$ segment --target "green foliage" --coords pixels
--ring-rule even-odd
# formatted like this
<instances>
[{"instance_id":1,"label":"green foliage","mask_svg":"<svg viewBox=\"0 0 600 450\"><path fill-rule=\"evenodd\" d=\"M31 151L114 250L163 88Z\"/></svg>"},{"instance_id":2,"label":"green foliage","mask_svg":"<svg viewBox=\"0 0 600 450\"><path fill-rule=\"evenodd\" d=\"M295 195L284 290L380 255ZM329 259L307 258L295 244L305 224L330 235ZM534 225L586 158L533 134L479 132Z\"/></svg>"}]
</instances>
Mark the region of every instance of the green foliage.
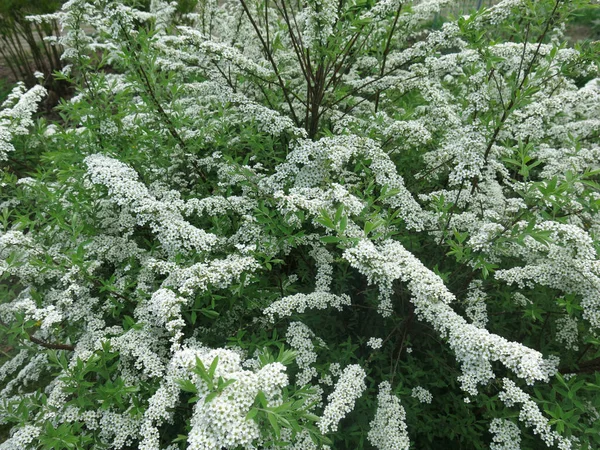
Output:
<instances>
[{"instance_id":1,"label":"green foliage","mask_svg":"<svg viewBox=\"0 0 600 450\"><path fill-rule=\"evenodd\" d=\"M341 2L329 32L311 36L295 2L211 3L191 0L146 15L160 2L126 2L145 11L134 15L127 9L100 9L92 22L84 7L75 3L68 16L71 71L55 73L55 79L75 87L77 96L58 105L59 120L37 119L26 134L14 134L0 180L0 339L7 345L5 362L24 360L0 376L0 422L17 432L30 424L39 433L24 445L46 449L137 448L156 434L156 448L184 449L197 437L196 419L211 407L241 403L248 378L268 368L288 378L252 392L243 418L258 448L289 448L303 438L307 448L374 449L370 435L378 408L377 393L384 381L402 405L411 449L484 449L492 446L488 424L499 417L520 425L523 450L544 448L538 432L522 416L522 402L504 402L505 379L514 380L547 420L550 431L579 449L600 447L599 343L587 290L578 289L597 274L600 173L593 99L579 109L568 103L570 93L593 96L582 87L598 73L593 45L576 52L556 42L560 25L586 2L524 1L493 21L484 8L452 23L443 9L420 14L419 3L407 2L377 16L377 1ZM354 364L365 370L365 389L344 414L336 431L324 433L319 425L342 386L336 385L342 371ZM283 307L268 317L264 310L285 301L300 301L314 294L349 299L348 303ZM482 357L493 375L476 384L476 396L465 389L461 379ZM395 243L417 261L391 252L363 261L349 256L362 245L379 250ZM545 358L549 380L514 375L537 356ZM517 342L524 358L512 347L494 353L487 346L490 339ZM309 2L320 32L329 24L319 2ZM456 335L435 320L459 321L466 335ZM416 387L425 387L433 398L427 403L414 394ZM306 326L305 336L289 332L296 324ZM201 38L180 24L202 31Z\"/></svg>"}]
</instances>

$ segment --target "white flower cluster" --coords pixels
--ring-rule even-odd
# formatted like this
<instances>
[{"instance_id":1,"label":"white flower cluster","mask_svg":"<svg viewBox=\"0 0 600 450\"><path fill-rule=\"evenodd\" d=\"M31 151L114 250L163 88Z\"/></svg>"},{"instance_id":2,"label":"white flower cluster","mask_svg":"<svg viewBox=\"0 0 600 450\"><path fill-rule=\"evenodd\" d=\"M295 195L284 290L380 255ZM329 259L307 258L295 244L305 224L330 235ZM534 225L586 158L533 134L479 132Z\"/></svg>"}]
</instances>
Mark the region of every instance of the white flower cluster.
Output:
<instances>
[{"instance_id":1,"label":"white flower cluster","mask_svg":"<svg viewBox=\"0 0 600 450\"><path fill-rule=\"evenodd\" d=\"M142 418L136 417L129 412L122 413L118 413L109 410L96 414L101 416L99 420L93 420L90 416L91 411L87 411L87 414L81 416L82 420L89 424L93 426L90 422L96 422L102 436L105 441L110 443L111 446L116 449L121 449L126 445L131 446L138 436Z\"/></svg>"},{"instance_id":2,"label":"white flower cluster","mask_svg":"<svg viewBox=\"0 0 600 450\"><path fill-rule=\"evenodd\" d=\"M320 431L324 434L337 431L338 425L340 420L353 410L355 402L362 394L366 388L364 380L366 376L365 370L358 365L354 364L346 367L342 372L333 392L328 397L328 402L318 423Z\"/></svg>"},{"instance_id":3,"label":"white flower cluster","mask_svg":"<svg viewBox=\"0 0 600 450\"><path fill-rule=\"evenodd\" d=\"M378 121L368 124L368 130L372 130L380 132L383 138L387 140L393 140L398 143L398 147L393 150L394 153L404 150L428 144L431 140L432 136L429 130L424 124L422 120L394 120L382 111L378 111L377 116Z\"/></svg>"},{"instance_id":4,"label":"white flower cluster","mask_svg":"<svg viewBox=\"0 0 600 450\"><path fill-rule=\"evenodd\" d=\"M556 340L564 345L565 348L569 350L573 350L577 351L579 349L578 342L579 338L578 321L574 318L566 314L565 316L561 317L556 320L556 325L557 329L556 336Z\"/></svg>"},{"instance_id":5,"label":"white flower cluster","mask_svg":"<svg viewBox=\"0 0 600 450\"><path fill-rule=\"evenodd\" d=\"M173 255L177 252L195 250L200 252L209 251L216 245L218 240L216 236L195 227L183 219L180 212L181 205L163 203L152 196L145 185L138 181L138 175L134 170L117 160L100 154L95 154L85 158L85 162L88 167L88 173L92 182L106 186L111 199L116 205L126 208L136 215L138 225L150 224L166 252Z\"/></svg>"},{"instance_id":6,"label":"white flower cluster","mask_svg":"<svg viewBox=\"0 0 600 450\"><path fill-rule=\"evenodd\" d=\"M146 450L159 450L159 433L157 427L165 420L171 420L170 409L177 405L179 394L178 380L189 380L193 382L198 392L198 400L195 405L191 422L191 430L188 436L188 448L196 450L218 450L240 446L247 448L262 442L259 426L254 420L246 418L259 392L263 392L270 406L277 406L281 401L281 390L289 384L284 365L277 363L272 363L253 371L244 369L242 359L237 352L226 349L197 348L184 348L176 352L171 360L167 376L156 393L151 399L141 431L143 439L140 448ZM222 391L212 391L204 379L192 372L198 358L207 369L216 361L216 367L213 377L213 382L218 388L218 380L231 381ZM207 396L215 392L219 393L215 396L207 401Z\"/></svg>"},{"instance_id":7,"label":"white flower cluster","mask_svg":"<svg viewBox=\"0 0 600 450\"><path fill-rule=\"evenodd\" d=\"M279 202L278 208L283 214L290 217L289 224L299 228L301 224L296 214L300 211L305 211L314 217L313 222L314 226L324 227L317 219L323 211L333 216L337 210L338 205L342 204L349 215L358 214L365 206L361 200L349 193L347 189L335 182L330 187L325 189L313 187L290 188L287 195L282 190L274 191L274 197ZM313 247L309 254L313 257L317 270L315 285L316 290L328 291L331 283L331 276L333 269L331 264L333 260L332 256L326 249L311 243ZM362 231L352 220L348 220L345 232L346 236L358 237L362 235ZM320 237L316 234L306 238L315 240Z\"/></svg>"},{"instance_id":8,"label":"white flower cluster","mask_svg":"<svg viewBox=\"0 0 600 450\"><path fill-rule=\"evenodd\" d=\"M12 374L28 360L26 359L30 356L27 350L23 349L16 354L13 358L6 361L0 367L0 382L4 381L8 376Z\"/></svg>"},{"instance_id":9,"label":"white flower cluster","mask_svg":"<svg viewBox=\"0 0 600 450\"><path fill-rule=\"evenodd\" d=\"M447 304L455 300L454 295L448 291L443 282L438 276L427 268L398 242L389 240L378 246L367 240L361 240L357 246L344 251L344 258L368 278L369 282L391 287L392 281L399 279L407 283L413 295L416 316L429 322L449 343L461 365L463 374L459 379L464 390L472 395L476 395L478 384L485 383L494 377L490 361L500 361L517 375L531 384L536 380L547 380L550 373L556 370L552 362L543 360L542 355L538 352L494 334L467 322Z\"/></svg>"},{"instance_id":10,"label":"white flower cluster","mask_svg":"<svg viewBox=\"0 0 600 450\"><path fill-rule=\"evenodd\" d=\"M600 328L600 303L598 295L600 291L600 262L597 257L593 239L586 231L575 225L545 221L536 225L533 230L548 233L548 243L543 243L531 238L525 239L522 246L515 247L513 251L515 256L522 258L525 262L524 266L495 271L495 277L510 284L516 284L520 287L529 287L538 284L561 290L566 293L576 293L582 296L581 304L583 308L583 315L594 328ZM522 227L528 225L523 223Z\"/></svg>"},{"instance_id":11,"label":"white flower cluster","mask_svg":"<svg viewBox=\"0 0 600 450\"><path fill-rule=\"evenodd\" d=\"M305 17L305 23L302 38L305 43L306 47L312 51L318 51L318 46L325 46L329 37L333 34L333 27L337 19L338 4L333 0L310 0L302 13Z\"/></svg>"},{"instance_id":12,"label":"white flower cluster","mask_svg":"<svg viewBox=\"0 0 600 450\"><path fill-rule=\"evenodd\" d=\"M500 392L499 397L509 408L517 404L521 404L519 416L519 420L529 427L533 428L533 432L541 438L548 447L556 446L561 450L570 450L572 446L571 442L558 434L556 431L552 430L548 419L544 417L536 404L530 397L530 396L521 389L511 380L504 378L503 381L504 390Z\"/></svg>"},{"instance_id":13,"label":"white flower cluster","mask_svg":"<svg viewBox=\"0 0 600 450\"><path fill-rule=\"evenodd\" d=\"M351 305L351 300L349 296L345 294L341 295L337 295L325 292L314 292L309 294L296 294L288 296L276 301L263 310L264 314L268 316L270 321L274 321L276 315L280 317L288 317L295 313L302 313L307 309L312 308L322 310L332 307L341 311L343 306Z\"/></svg>"},{"instance_id":14,"label":"white flower cluster","mask_svg":"<svg viewBox=\"0 0 600 450\"><path fill-rule=\"evenodd\" d=\"M159 335L155 331L151 330L130 329L119 336L114 337L110 339L111 347L120 354L121 361L124 366L129 365L136 369L132 371L131 378L132 385L138 377L142 379L146 378L159 377L164 375L166 367L166 355L159 339Z\"/></svg>"},{"instance_id":15,"label":"white flower cluster","mask_svg":"<svg viewBox=\"0 0 600 450\"><path fill-rule=\"evenodd\" d=\"M493 435L492 442L490 445L490 450L521 450L521 438L520 431L517 425L511 421L506 419L500 419L496 418L491 421L489 430Z\"/></svg>"},{"instance_id":16,"label":"white flower cluster","mask_svg":"<svg viewBox=\"0 0 600 450\"><path fill-rule=\"evenodd\" d=\"M185 322L181 314L181 306L188 304L187 300L176 295L173 291L166 289L159 289L153 293L146 307L138 307L135 314L148 324L160 327L165 327L168 332L173 335L172 340L173 344L177 347L180 340L183 336L181 329L185 326Z\"/></svg>"},{"instance_id":17,"label":"white flower cluster","mask_svg":"<svg viewBox=\"0 0 600 450\"><path fill-rule=\"evenodd\" d=\"M9 273L20 278L28 282L35 279L39 276L39 271L32 267L29 263L30 257L41 253L32 237L23 233L22 231L12 230L4 232L0 232L0 274ZM13 265L7 262L11 257L13 261Z\"/></svg>"},{"instance_id":18,"label":"white flower cluster","mask_svg":"<svg viewBox=\"0 0 600 450\"><path fill-rule=\"evenodd\" d=\"M177 35L165 35L158 44L162 43L165 45L182 46L184 50L175 54L174 60L180 59L188 63L205 63L213 60L221 62L225 61L229 62L240 70L268 78L271 74L271 70L260 64L245 55L233 46L214 40L195 29L184 26L179 26ZM165 47L164 51L169 51Z\"/></svg>"},{"instance_id":19,"label":"white flower cluster","mask_svg":"<svg viewBox=\"0 0 600 450\"><path fill-rule=\"evenodd\" d=\"M312 379L317 376L317 370L312 366L317 360L317 356L313 342L315 335L306 325L300 322L290 322L286 335L286 341L296 352L296 364L301 370L296 377L296 384L301 385L309 384Z\"/></svg>"},{"instance_id":20,"label":"white flower cluster","mask_svg":"<svg viewBox=\"0 0 600 450\"><path fill-rule=\"evenodd\" d=\"M160 261L150 257L146 262L148 268L162 275L167 275L166 279L162 282L163 287L175 287L182 295L190 296L195 292L200 291L204 291L210 286L217 288L227 288L232 283L239 279L246 272L250 272L256 270L259 266L256 260L251 257L231 254L223 259L217 259L207 262L197 263L187 267L182 267L174 262L166 261Z\"/></svg>"},{"instance_id":21,"label":"white flower cluster","mask_svg":"<svg viewBox=\"0 0 600 450\"><path fill-rule=\"evenodd\" d=\"M405 419L406 418L405 411L401 404L399 399L392 393L390 382L385 381L379 384L378 404L374 420L370 424L371 428L367 436L370 443L379 450L408 450L410 446Z\"/></svg>"},{"instance_id":22,"label":"white flower cluster","mask_svg":"<svg viewBox=\"0 0 600 450\"><path fill-rule=\"evenodd\" d=\"M251 447L254 441L260 439L260 430L256 422L245 418L254 402L256 396L260 391L265 394L271 406L278 406L278 399L281 394L281 389L288 385L288 379L283 365L279 363L268 364L256 372L242 371L237 361L232 361L232 367L227 367L228 362L226 356L235 355L239 360L239 355L231 352L227 355L221 350L215 378L220 376L227 380L236 380L214 399L205 404L204 399L208 392L199 389L199 400L196 404L191 422L192 428L188 437L188 450L219 450L223 448L234 448L238 446ZM222 360L226 370L218 370ZM207 367L212 360L204 358Z\"/></svg>"},{"instance_id":23,"label":"white flower cluster","mask_svg":"<svg viewBox=\"0 0 600 450\"><path fill-rule=\"evenodd\" d=\"M315 285L315 291L320 292L329 292L332 279L333 268L332 264L334 259L332 254L324 248L315 246L310 254L315 261L317 271Z\"/></svg>"},{"instance_id":24,"label":"white flower cluster","mask_svg":"<svg viewBox=\"0 0 600 450\"><path fill-rule=\"evenodd\" d=\"M177 11L174 3L165 1L157 0L152 0L150 3L150 14L152 14L156 20L155 25L158 30L164 32L167 28L172 22L173 15Z\"/></svg>"},{"instance_id":25,"label":"white flower cluster","mask_svg":"<svg viewBox=\"0 0 600 450\"><path fill-rule=\"evenodd\" d=\"M256 201L244 196L234 196L226 197L214 195L213 196L200 199L196 198L189 199L186 203L184 211L186 215L196 214L199 216L205 215L210 216L220 216L232 211L242 215L246 215L252 212L257 206Z\"/></svg>"},{"instance_id":26,"label":"white flower cluster","mask_svg":"<svg viewBox=\"0 0 600 450\"><path fill-rule=\"evenodd\" d=\"M465 300L466 306L466 314L473 324L484 329L488 321L486 303L487 294L481 289L482 281L477 280L472 282L470 286Z\"/></svg>"},{"instance_id":27,"label":"white flower cluster","mask_svg":"<svg viewBox=\"0 0 600 450\"><path fill-rule=\"evenodd\" d=\"M58 42L64 49L61 59L67 61L77 61L78 58L85 60L89 59L87 52L91 50L93 46L99 44L98 40L87 34L82 26L93 24L100 27L96 29L104 28L102 25L103 19L101 14L105 11L100 11L85 0L69 0L63 4L61 11L57 13L61 28L62 33L58 40ZM70 72L71 66L67 66L67 73Z\"/></svg>"},{"instance_id":28,"label":"white flower cluster","mask_svg":"<svg viewBox=\"0 0 600 450\"><path fill-rule=\"evenodd\" d=\"M25 318L32 320L43 320L45 315L43 310L39 310L36 305L35 301L28 296L21 296L12 302L0 305L0 316L9 317L11 313L20 313L24 314Z\"/></svg>"},{"instance_id":29,"label":"white flower cluster","mask_svg":"<svg viewBox=\"0 0 600 450\"><path fill-rule=\"evenodd\" d=\"M310 433L304 428L301 432L297 433L295 438L291 444L288 448L291 450L319 450L319 448L312 439ZM282 434L283 436L283 429Z\"/></svg>"},{"instance_id":30,"label":"white flower cluster","mask_svg":"<svg viewBox=\"0 0 600 450\"><path fill-rule=\"evenodd\" d=\"M367 341L367 345L373 349L379 349L382 347L383 343L383 339L382 338L378 338L372 337Z\"/></svg>"},{"instance_id":31,"label":"white flower cluster","mask_svg":"<svg viewBox=\"0 0 600 450\"><path fill-rule=\"evenodd\" d=\"M0 398L5 398L14 393L18 392L20 387L29 385L39 380L41 374L42 374L47 370L48 356L44 353L38 353L33 355L28 362L16 374L12 376L10 380L0 392Z\"/></svg>"},{"instance_id":32,"label":"white flower cluster","mask_svg":"<svg viewBox=\"0 0 600 450\"><path fill-rule=\"evenodd\" d=\"M482 171L486 165L486 161L484 157L486 146L485 137L473 127L463 127L457 130L449 132L444 143L440 149L440 153L442 153L445 160L453 159L453 167L450 173L449 186L457 186L466 180L469 180L475 177L481 177Z\"/></svg>"},{"instance_id":33,"label":"white flower cluster","mask_svg":"<svg viewBox=\"0 0 600 450\"><path fill-rule=\"evenodd\" d=\"M46 89L40 85L36 85L27 91L23 82L19 82L13 89L7 98L0 107L0 162L7 159L8 153L14 151L14 146L10 143L14 136L28 134L30 128L33 124L32 116L37 110L38 104L46 94Z\"/></svg>"},{"instance_id":34,"label":"white flower cluster","mask_svg":"<svg viewBox=\"0 0 600 450\"><path fill-rule=\"evenodd\" d=\"M221 81L206 81L201 83L186 83L182 88L187 96L179 100L177 104L189 118L193 119L193 127L188 127L184 132L189 138L201 136L208 141L214 140L217 136L211 133L211 128L219 129L225 122L233 126L251 123L256 123L259 130L272 135L279 135L286 131L296 136L305 137L307 132L302 128L298 128L290 118L260 104L239 92L234 91ZM233 104L237 107L229 109L224 117L214 118L215 111ZM203 99L200 104L198 98Z\"/></svg>"},{"instance_id":35,"label":"white flower cluster","mask_svg":"<svg viewBox=\"0 0 600 450\"><path fill-rule=\"evenodd\" d=\"M380 148L375 141L354 135L323 138L316 142L307 140L299 140L285 162L279 165L275 173L265 181L268 187L274 192L283 191L287 183L291 180L296 188L308 188L321 187L323 180L346 172L346 165L356 158L363 157L370 162L370 169L373 173L375 181L379 186L384 186L396 195L386 197L382 202L389 208L397 209L400 215L410 228L418 230L423 229L425 218L419 205L405 186L403 179L398 173L395 165L387 153Z\"/></svg>"},{"instance_id":36,"label":"white flower cluster","mask_svg":"<svg viewBox=\"0 0 600 450\"><path fill-rule=\"evenodd\" d=\"M21 450L31 448L30 445L34 440L34 439L38 437L42 431L40 427L32 425L26 425L21 428L18 428L12 435L12 436L5 441L0 445L0 450Z\"/></svg>"},{"instance_id":37,"label":"white flower cluster","mask_svg":"<svg viewBox=\"0 0 600 450\"><path fill-rule=\"evenodd\" d=\"M503 0L493 5L490 9L486 11L486 12L481 19L481 21L488 21L493 24L500 23L508 18L510 14L514 12L514 9L526 4L525 0Z\"/></svg>"},{"instance_id":38,"label":"white flower cluster","mask_svg":"<svg viewBox=\"0 0 600 450\"><path fill-rule=\"evenodd\" d=\"M426 403L430 404L432 402L433 398L432 394L426 389L420 386L417 386L412 389L411 397L415 398L421 402L422 403Z\"/></svg>"}]
</instances>

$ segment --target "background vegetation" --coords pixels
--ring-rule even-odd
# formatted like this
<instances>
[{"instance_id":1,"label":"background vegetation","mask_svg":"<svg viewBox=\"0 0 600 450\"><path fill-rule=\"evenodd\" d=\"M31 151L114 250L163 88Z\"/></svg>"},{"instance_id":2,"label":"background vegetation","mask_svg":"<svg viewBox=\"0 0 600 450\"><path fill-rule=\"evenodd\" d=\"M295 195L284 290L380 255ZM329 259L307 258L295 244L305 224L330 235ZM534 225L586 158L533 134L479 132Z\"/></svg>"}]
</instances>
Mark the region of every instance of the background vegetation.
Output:
<instances>
[{"instance_id":1,"label":"background vegetation","mask_svg":"<svg viewBox=\"0 0 600 450\"><path fill-rule=\"evenodd\" d=\"M589 1L510 1L463 16L465 2L321 2L263 1L139 3L69 1L59 13L31 22L28 13L52 13L60 5L14 5L2 14L5 56L25 85L0 84L9 94L0 116L0 322L3 362L0 372L0 417L5 449L130 448L395 448L597 448L600 444L599 248L598 43L569 41L564 31L583 25L596 34L596 9ZM54 47L39 38L58 33L57 24L64 26ZM28 76L35 68L45 73L42 85ZM53 91L59 106L47 102Z\"/></svg>"}]
</instances>

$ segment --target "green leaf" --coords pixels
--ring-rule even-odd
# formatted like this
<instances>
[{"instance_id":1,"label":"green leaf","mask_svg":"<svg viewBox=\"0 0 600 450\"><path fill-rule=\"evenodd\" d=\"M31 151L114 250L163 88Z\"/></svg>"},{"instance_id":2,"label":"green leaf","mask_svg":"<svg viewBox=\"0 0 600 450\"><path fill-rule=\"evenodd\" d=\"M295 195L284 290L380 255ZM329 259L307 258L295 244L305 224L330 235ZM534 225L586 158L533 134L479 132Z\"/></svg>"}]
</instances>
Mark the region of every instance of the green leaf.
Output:
<instances>
[{"instance_id":1,"label":"green leaf","mask_svg":"<svg viewBox=\"0 0 600 450\"><path fill-rule=\"evenodd\" d=\"M205 397L205 399L204 403L206 404L213 400L216 397L220 394L218 391L216 391L209 394Z\"/></svg>"},{"instance_id":2,"label":"green leaf","mask_svg":"<svg viewBox=\"0 0 600 450\"><path fill-rule=\"evenodd\" d=\"M188 437L185 435L178 434L176 438L174 439L173 439L172 443L182 442L186 442Z\"/></svg>"},{"instance_id":3,"label":"green leaf","mask_svg":"<svg viewBox=\"0 0 600 450\"><path fill-rule=\"evenodd\" d=\"M347 226L347 216L343 216L340 221L339 233L342 234L343 234Z\"/></svg>"},{"instance_id":4,"label":"green leaf","mask_svg":"<svg viewBox=\"0 0 600 450\"><path fill-rule=\"evenodd\" d=\"M236 380L234 379L230 379L226 381L224 381L220 376L218 384L217 389L221 392L227 388L229 386L236 382Z\"/></svg>"},{"instance_id":5,"label":"green leaf","mask_svg":"<svg viewBox=\"0 0 600 450\"><path fill-rule=\"evenodd\" d=\"M196 366L194 370L194 372L200 376L209 386L209 389L212 389L212 377L210 377L204 365L198 356L197 358L196 356Z\"/></svg>"},{"instance_id":6,"label":"green leaf","mask_svg":"<svg viewBox=\"0 0 600 450\"><path fill-rule=\"evenodd\" d=\"M267 411L267 417L272 427L275 432L277 438L281 437L280 436L280 427L277 421L277 419L273 413L269 411Z\"/></svg>"},{"instance_id":7,"label":"green leaf","mask_svg":"<svg viewBox=\"0 0 600 450\"><path fill-rule=\"evenodd\" d=\"M250 420L254 419L257 415L259 411L259 409L255 408L250 409L250 410L246 416L246 420Z\"/></svg>"},{"instance_id":8,"label":"green leaf","mask_svg":"<svg viewBox=\"0 0 600 450\"><path fill-rule=\"evenodd\" d=\"M263 408L267 408L268 407L268 403L264 393L261 391L259 391L256 397L256 398L260 403L260 404Z\"/></svg>"},{"instance_id":9,"label":"green leaf","mask_svg":"<svg viewBox=\"0 0 600 450\"><path fill-rule=\"evenodd\" d=\"M342 217L342 216L344 209L344 205L342 204L340 204L335 214L335 218L334 219L335 223L339 223Z\"/></svg>"},{"instance_id":10,"label":"green leaf","mask_svg":"<svg viewBox=\"0 0 600 450\"><path fill-rule=\"evenodd\" d=\"M203 308L199 310L203 315L209 318L214 319L220 316L220 314L216 311L211 309Z\"/></svg>"},{"instance_id":11,"label":"green leaf","mask_svg":"<svg viewBox=\"0 0 600 450\"><path fill-rule=\"evenodd\" d=\"M218 364L219 358L217 354L213 360L208 370L208 376L211 380L212 379L214 378L214 374L216 370Z\"/></svg>"}]
</instances>

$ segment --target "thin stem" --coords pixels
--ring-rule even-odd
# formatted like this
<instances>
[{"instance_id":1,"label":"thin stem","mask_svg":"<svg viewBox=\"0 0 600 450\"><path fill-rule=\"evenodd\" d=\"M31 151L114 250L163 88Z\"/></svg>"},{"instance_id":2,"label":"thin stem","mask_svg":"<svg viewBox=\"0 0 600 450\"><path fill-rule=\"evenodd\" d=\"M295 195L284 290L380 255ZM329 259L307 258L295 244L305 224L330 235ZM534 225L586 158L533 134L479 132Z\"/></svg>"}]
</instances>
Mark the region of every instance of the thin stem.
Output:
<instances>
[{"instance_id":1,"label":"thin stem","mask_svg":"<svg viewBox=\"0 0 600 450\"><path fill-rule=\"evenodd\" d=\"M60 343L51 343L40 339L35 337L31 334L28 335L30 341L41 346L45 348L59 350L65 350L72 351L76 349L73 345ZM8 324L7 324L0 320L0 326L5 328L9 328Z\"/></svg>"},{"instance_id":2,"label":"thin stem","mask_svg":"<svg viewBox=\"0 0 600 450\"><path fill-rule=\"evenodd\" d=\"M449 212L447 220L443 229L442 228L442 233L438 245L441 245L444 240L444 236L450 225L451 220L453 216L461 194L465 184L465 179L463 178L460 185L455 202L453 204Z\"/></svg>"},{"instance_id":3,"label":"thin stem","mask_svg":"<svg viewBox=\"0 0 600 450\"><path fill-rule=\"evenodd\" d=\"M537 46L533 56L524 73L523 78L515 90L511 93L511 99L508 105L504 110L499 122L495 128L484 153L484 160L486 163L493 146L505 122L516 103L517 98L517 94L523 87L537 59L542 44L550 27L554 20L554 16L557 10L561 0L557 0L551 13L547 21L544 29L537 41ZM478 185L478 178L475 178L472 183L471 194L474 192ZM523 62L524 58L526 42L525 42L521 63ZM529 32L529 27L527 30L527 37ZM520 74L520 70L519 68L518 77Z\"/></svg>"},{"instance_id":4,"label":"thin stem","mask_svg":"<svg viewBox=\"0 0 600 450\"><path fill-rule=\"evenodd\" d=\"M266 52L268 59L272 66L280 85L287 103L290 109L291 114L296 126L299 126L300 124L288 94L288 91L282 79L276 64L270 51L259 29L257 24L249 10L245 0L239 0L256 33L262 45Z\"/></svg>"},{"instance_id":5,"label":"thin stem","mask_svg":"<svg viewBox=\"0 0 600 450\"><path fill-rule=\"evenodd\" d=\"M31 341L45 348L57 350L63 350L74 351L75 347L73 345L58 343L50 343L39 339L34 337L35 336L30 335L29 338Z\"/></svg>"},{"instance_id":6,"label":"thin stem","mask_svg":"<svg viewBox=\"0 0 600 450\"><path fill-rule=\"evenodd\" d=\"M400 3L395 15L394 21L389 33L386 44L383 54L382 67L381 65L380 76L382 76L385 71L386 61L387 63L387 57L391 49L391 43L403 5L403 3ZM375 104L375 113L377 113L379 105L380 97L380 91L378 90L376 95Z\"/></svg>"}]
</instances>

